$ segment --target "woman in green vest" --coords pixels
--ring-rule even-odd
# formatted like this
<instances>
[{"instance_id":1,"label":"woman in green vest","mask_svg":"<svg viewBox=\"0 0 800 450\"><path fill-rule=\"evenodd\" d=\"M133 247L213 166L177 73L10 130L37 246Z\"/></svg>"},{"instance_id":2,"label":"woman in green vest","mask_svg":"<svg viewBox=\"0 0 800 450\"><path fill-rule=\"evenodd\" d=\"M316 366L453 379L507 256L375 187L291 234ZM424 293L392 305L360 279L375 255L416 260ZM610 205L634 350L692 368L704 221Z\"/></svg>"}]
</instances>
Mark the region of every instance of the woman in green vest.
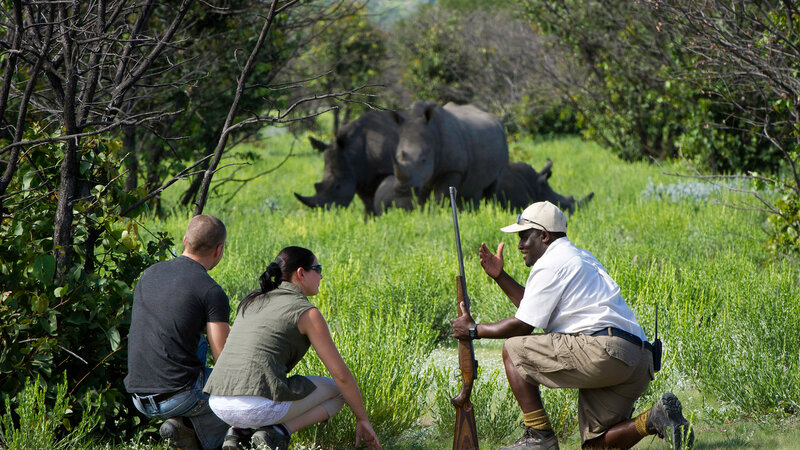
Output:
<instances>
[{"instance_id":1,"label":"woman in green vest","mask_svg":"<svg viewBox=\"0 0 800 450\"><path fill-rule=\"evenodd\" d=\"M355 380L334 344L324 317L307 298L317 294L322 276L322 267L313 253L303 247L285 247L259 278L260 288L247 295L239 305L236 318L221 354L203 390L210 394L209 404L216 415L231 426L223 445L224 450L240 449L243 441L255 428L251 441L253 445L266 444L270 448L287 449L291 434L308 426L328 420L347 403L356 417L356 447L362 442L372 449L380 449L381 445L368 419L361 395ZM287 375L308 350L311 345L330 373L331 377Z\"/></svg>"}]
</instances>

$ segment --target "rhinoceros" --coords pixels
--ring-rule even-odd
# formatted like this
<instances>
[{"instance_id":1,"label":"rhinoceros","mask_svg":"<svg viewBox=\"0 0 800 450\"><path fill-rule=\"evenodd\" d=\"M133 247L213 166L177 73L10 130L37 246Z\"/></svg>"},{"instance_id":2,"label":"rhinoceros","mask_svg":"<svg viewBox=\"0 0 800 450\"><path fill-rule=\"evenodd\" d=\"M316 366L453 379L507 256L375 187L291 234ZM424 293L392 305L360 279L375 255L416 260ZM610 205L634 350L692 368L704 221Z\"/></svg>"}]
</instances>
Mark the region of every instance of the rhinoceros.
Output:
<instances>
[{"instance_id":1,"label":"rhinoceros","mask_svg":"<svg viewBox=\"0 0 800 450\"><path fill-rule=\"evenodd\" d=\"M424 204L432 191L438 201L447 196L449 185L458 188L460 202L477 205L481 198L496 190L495 182L508 163L508 150L504 128L497 118L471 105L457 105L451 102L441 107L436 102L416 102L405 115L393 114L399 128L399 142L393 156L393 171L396 178L394 199L398 207L409 209L412 205L412 193Z\"/></svg>"},{"instance_id":2,"label":"rhinoceros","mask_svg":"<svg viewBox=\"0 0 800 450\"><path fill-rule=\"evenodd\" d=\"M525 162L511 162L503 169L496 187L496 191L491 194L505 207L513 209L523 209L532 203L546 200L557 205L562 209L571 213L575 208L584 204L593 198L594 193L590 193L585 197L577 201L571 196L564 196L557 193L549 186L548 180L552 174L552 161L548 160L543 169L539 172Z\"/></svg>"},{"instance_id":3,"label":"rhinoceros","mask_svg":"<svg viewBox=\"0 0 800 450\"><path fill-rule=\"evenodd\" d=\"M364 203L366 214L374 213L374 194L380 183L386 176L393 174L392 155L398 143L398 127L393 113L385 111L369 111L356 120L342 127L331 145L327 145L310 137L311 145L324 154L324 167L322 180L314 185L316 193L312 196L305 196L295 193L296 197L304 204L311 207L329 207L333 205L348 206L356 193Z\"/></svg>"}]
</instances>

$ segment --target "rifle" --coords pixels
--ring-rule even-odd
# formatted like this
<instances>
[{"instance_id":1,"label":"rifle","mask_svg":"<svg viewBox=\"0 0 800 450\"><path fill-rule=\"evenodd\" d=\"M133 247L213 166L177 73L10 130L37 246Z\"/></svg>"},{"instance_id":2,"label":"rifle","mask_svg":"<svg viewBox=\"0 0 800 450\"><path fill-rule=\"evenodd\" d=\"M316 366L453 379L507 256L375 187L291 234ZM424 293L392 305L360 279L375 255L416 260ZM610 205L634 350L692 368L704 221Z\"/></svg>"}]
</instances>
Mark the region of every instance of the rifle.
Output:
<instances>
[{"instance_id":1,"label":"rifle","mask_svg":"<svg viewBox=\"0 0 800 450\"><path fill-rule=\"evenodd\" d=\"M471 449L478 450L479 446L474 411L470 398L474 381L477 377L477 370L478 364L475 358L473 340L458 340L458 357L462 383L461 391L450 401L456 409L456 416L453 447L454 450L466 450ZM470 300L467 294L464 268L457 214L456 201L456 187L449 187L453 218L459 266L459 274L456 278L457 284L457 305L464 301L466 313L469 314Z\"/></svg>"}]
</instances>

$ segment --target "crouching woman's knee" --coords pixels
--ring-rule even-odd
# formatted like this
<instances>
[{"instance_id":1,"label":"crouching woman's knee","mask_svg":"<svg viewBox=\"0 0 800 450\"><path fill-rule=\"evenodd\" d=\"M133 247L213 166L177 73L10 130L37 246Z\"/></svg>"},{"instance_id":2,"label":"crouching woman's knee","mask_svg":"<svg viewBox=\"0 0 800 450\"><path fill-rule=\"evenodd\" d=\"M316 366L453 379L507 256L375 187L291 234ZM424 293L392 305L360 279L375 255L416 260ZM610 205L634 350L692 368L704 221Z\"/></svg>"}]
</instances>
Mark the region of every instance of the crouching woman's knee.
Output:
<instances>
[{"instance_id":1,"label":"crouching woman's knee","mask_svg":"<svg viewBox=\"0 0 800 450\"><path fill-rule=\"evenodd\" d=\"M316 377L312 380L319 391L319 398L323 401L319 404L327 411L329 418L332 417L340 411L343 407L345 402L341 392L333 379L329 377Z\"/></svg>"}]
</instances>

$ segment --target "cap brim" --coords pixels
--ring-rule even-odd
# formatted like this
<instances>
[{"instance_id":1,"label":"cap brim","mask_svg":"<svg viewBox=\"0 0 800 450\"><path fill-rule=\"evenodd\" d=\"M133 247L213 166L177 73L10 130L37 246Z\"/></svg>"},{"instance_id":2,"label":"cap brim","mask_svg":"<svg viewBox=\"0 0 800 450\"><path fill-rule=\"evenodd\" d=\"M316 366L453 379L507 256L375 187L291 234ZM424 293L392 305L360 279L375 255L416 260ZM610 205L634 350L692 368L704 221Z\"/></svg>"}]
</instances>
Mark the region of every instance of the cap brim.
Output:
<instances>
[{"instance_id":1,"label":"cap brim","mask_svg":"<svg viewBox=\"0 0 800 450\"><path fill-rule=\"evenodd\" d=\"M501 228L501 231L507 233L514 233L522 231L529 229L542 229L530 223L520 224L515 223Z\"/></svg>"}]
</instances>

